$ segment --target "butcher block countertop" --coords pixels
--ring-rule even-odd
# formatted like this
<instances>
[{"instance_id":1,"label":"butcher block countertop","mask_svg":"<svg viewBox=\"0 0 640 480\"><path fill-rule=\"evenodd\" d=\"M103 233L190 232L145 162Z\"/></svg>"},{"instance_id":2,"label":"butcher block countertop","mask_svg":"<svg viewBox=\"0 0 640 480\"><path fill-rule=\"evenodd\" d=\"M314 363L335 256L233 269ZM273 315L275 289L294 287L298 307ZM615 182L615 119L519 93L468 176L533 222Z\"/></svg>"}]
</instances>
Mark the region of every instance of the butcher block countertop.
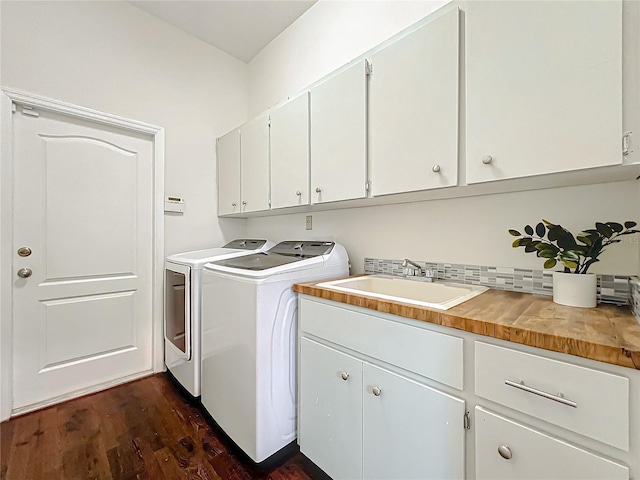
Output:
<instances>
[{"instance_id":1,"label":"butcher block countertop","mask_svg":"<svg viewBox=\"0 0 640 480\"><path fill-rule=\"evenodd\" d=\"M298 293L377 311L458 329L503 340L563 353L630 368L640 369L640 325L629 308L603 304L595 308L578 308L554 304L551 297L492 289L448 310L438 310L361 295L342 292L317 286L319 282L296 284L293 289Z\"/></svg>"}]
</instances>

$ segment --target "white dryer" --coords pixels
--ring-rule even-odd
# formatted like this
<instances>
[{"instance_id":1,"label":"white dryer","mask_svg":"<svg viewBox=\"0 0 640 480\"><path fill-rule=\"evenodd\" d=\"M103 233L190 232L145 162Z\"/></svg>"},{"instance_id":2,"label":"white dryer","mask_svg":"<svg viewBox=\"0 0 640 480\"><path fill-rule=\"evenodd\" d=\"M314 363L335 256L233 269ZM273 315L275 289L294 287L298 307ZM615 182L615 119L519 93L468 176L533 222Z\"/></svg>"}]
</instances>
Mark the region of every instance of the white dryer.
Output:
<instances>
[{"instance_id":1,"label":"white dryer","mask_svg":"<svg viewBox=\"0 0 640 480\"><path fill-rule=\"evenodd\" d=\"M296 380L297 296L291 287L296 283L345 276L349 273L348 257L344 247L333 242L284 241L267 251L238 258L218 261L205 265L202 275L202 314L203 328L202 351L202 404L214 420L224 431L255 463L265 465L279 457L296 438Z\"/></svg>"},{"instance_id":2,"label":"white dryer","mask_svg":"<svg viewBox=\"0 0 640 480\"><path fill-rule=\"evenodd\" d=\"M200 348L201 344L200 297L201 284L200 280L202 267L208 262L252 254L270 248L274 244L266 240L237 239L222 247L181 253L168 256L165 263L165 297L164 320L165 344L165 363L169 371L184 389L195 398L200 397L201 381L200 375L201 367Z\"/></svg>"}]
</instances>

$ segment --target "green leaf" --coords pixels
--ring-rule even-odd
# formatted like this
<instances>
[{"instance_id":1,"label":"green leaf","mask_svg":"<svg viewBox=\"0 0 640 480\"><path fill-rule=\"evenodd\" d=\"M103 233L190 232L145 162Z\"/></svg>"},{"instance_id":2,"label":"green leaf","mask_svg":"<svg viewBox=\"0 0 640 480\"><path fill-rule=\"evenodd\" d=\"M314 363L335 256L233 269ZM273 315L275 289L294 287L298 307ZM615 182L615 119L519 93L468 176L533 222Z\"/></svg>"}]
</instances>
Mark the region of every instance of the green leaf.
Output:
<instances>
[{"instance_id":1,"label":"green leaf","mask_svg":"<svg viewBox=\"0 0 640 480\"><path fill-rule=\"evenodd\" d=\"M553 258L548 258L544 263L544 268L547 269L554 268L557 263L557 261Z\"/></svg>"},{"instance_id":2,"label":"green leaf","mask_svg":"<svg viewBox=\"0 0 640 480\"><path fill-rule=\"evenodd\" d=\"M534 230L533 229L530 225L526 225L524 228L525 233L528 235L532 235L534 234Z\"/></svg>"},{"instance_id":3,"label":"green leaf","mask_svg":"<svg viewBox=\"0 0 640 480\"><path fill-rule=\"evenodd\" d=\"M537 236L542 237L544 237L546 230L545 225L541 222L536 225L536 232Z\"/></svg>"},{"instance_id":4,"label":"green leaf","mask_svg":"<svg viewBox=\"0 0 640 480\"><path fill-rule=\"evenodd\" d=\"M548 250L543 250L539 251L539 257L550 258L554 258L556 257L556 253L552 251L547 249Z\"/></svg>"},{"instance_id":5,"label":"green leaf","mask_svg":"<svg viewBox=\"0 0 640 480\"><path fill-rule=\"evenodd\" d=\"M623 227L621 224L614 222L607 222L606 225L610 227L612 231L618 233L623 231Z\"/></svg>"},{"instance_id":6,"label":"green leaf","mask_svg":"<svg viewBox=\"0 0 640 480\"><path fill-rule=\"evenodd\" d=\"M557 245L562 249L572 249L576 247L577 245L575 239L571 233L566 230L564 230L565 234L557 240Z\"/></svg>"},{"instance_id":7,"label":"green leaf","mask_svg":"<svg viewBox=\"0 0 640 480\"><path fill-rule=\"evenodd\" d=\"M532 242L532 238L530 237L523 237L522 239L521 237L519 244L520 246L524 246L528 245Z\"/></svg>"},{"instance_id":8,"label":"green leaf","mask_svg":"<svg viewBox=\"0 0 640 480\"><path fill-rule=\"evenodd\" d=\"M509 229L508 232L513 236L521 236L521 233L518 231L513 229Z\"/></svg>"},{"instance_id":9,"label":"green leaf","mask_svg":"<svg viewBox=\"0 0 640 480\"><path fill-rule=\"evenodd\" d=\"M575 262L574 262L566 260L561 260L563 264L567 267L571 269L575 268L579 265Z\"/></svg>"},{"instance_id":10,"label":"green leaf","mask_svg":"<svg viewBox=\"0 0 640 480\"><path fill-rule=\"evenodd\" d=\"M613 235L613 231L610 227L605 224L598 222L596 222L596 228L598 232L602 235L607 238L609 238Z\"/></svg>"},{"instance_id":11,"label":"green leaf","mask_svg":"<svg viewBox=\"0 0 640 480\"><path fill-rule=\"evenodd\" d=\"M532 241L532 242L526 245L525 248L525 252L531 253L536 251L536 245L540 243L540 241Z\"/></svg>"},{"instance_id":12,"label":"green leaf","mask_svg":"<svg viewBox=\"0 0 640 480\"><path fill-rule=\"evenodd\" d=\"M590 237L586 236L578 236L577 239L578 240L586 245L591 246L593 243Z\"/></svg>"},{"instance_id":13,"label":"green leaf","mask_svg":"<svg viewBox=\"0 0 640 480\"><path fill-rule=\"evenodd\" d=\"M548 226L546 227L551 227L555 226L555 225L548 221L544 219L542 219L543 223L546 225Z\"/></svg>"},{"instance_id":14,"label":"green leaf","mask_svg":"<svg viewBox=\"0 0 640 480\"><path fill-rule=\"evenodd\" d=\"M520 245L520 239L517 239L512 242L512 247L515 248L519 247Z\"/></svg>"},{"instance_id":15,"label":"green leaf","mask_svg":"<svg viewBox=\"0 0 640 480\"><path fill-rule=\"evenodd\" d=\"M562 260L565 260L574 262L578 262L580 258L580 255L576 252L572 250L566 250L560 256Z\"/></svg>"},{"instance_id":16,"label":"green leaf","mask_svg":"<svg viewBox=\"0 0 640 480\"><path fill-rule=\"evenodd\" d=\"M556 241L561 238L565 235L565 230L561 226L557 225L550 227L548 234L548 238L551 242Z\"/></svg>"},{"instance_id":17,"label":"green leaf","mask_svg":"<svg viewBox=\"0 0 640 480\"><path fill-rule=\"evenodd\" d=\"M637 224L636 222L632 221L626 221L624 224L625 228L630 229L636 226Z\"/></svg>"}]
</instances>

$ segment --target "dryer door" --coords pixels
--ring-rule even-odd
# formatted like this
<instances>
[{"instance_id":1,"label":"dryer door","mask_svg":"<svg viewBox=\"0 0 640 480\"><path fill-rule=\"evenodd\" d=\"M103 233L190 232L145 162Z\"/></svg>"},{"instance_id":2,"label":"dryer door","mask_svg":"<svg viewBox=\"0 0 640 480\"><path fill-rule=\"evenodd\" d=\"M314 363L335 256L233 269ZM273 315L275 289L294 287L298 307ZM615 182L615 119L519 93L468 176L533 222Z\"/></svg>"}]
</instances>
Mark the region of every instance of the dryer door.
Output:
<instances>
[{"instance_id":1,"label":"dryer door","mask_svg":"<svg viewBox=\"0 0 640 480\"><path fill-rule=\"evenodd\" d=\"M164 317L165 343L171 348L181 357L190 360L191 356L191 290L190 280L191 268L187 266L169 263L166 263L165 270L165 302Z\"/></svg>"}]
</instances>

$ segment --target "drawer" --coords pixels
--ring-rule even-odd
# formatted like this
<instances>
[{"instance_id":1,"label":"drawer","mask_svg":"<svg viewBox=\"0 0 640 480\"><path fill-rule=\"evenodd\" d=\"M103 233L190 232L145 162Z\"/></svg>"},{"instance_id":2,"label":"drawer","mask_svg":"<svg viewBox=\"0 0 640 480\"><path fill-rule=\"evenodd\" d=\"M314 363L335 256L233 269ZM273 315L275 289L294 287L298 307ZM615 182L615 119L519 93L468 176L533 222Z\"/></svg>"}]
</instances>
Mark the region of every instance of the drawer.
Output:
<instances>
[{"instance_id":1,"label":"drawer","mask_svg":"<svg viewBox=\"0 0 640 480\"><path fill-rule=\"evenodd\" d=\"M463 339L427 330L422 328L388 320L373 315L359 313L346 309L302 298L300 304L300 327L301 331L327 340L340 345L458 389L463 390Z\"/></svg>"},{"instance_id":2,"label":"drawer","mask_svg":"<svg viewBox=\"0 0 640 480\"><path fill-rule=\"evenodd\" d=\"M476 476L477 480L545 479L616 480L629 480L629 468L600 456L599 456L541 432L486 410L481 407L476 407L475 414ZM505 456L510 458L505 458L500 454L499 447Z\"/></svg>"},{"instance_id":3,"label":"drawer","mask_svg":"<svg viewBox=\"0 0 640 480\"><path fill-rule=\"evenodd\" d=\"M539 356L475 341L475 393L482 397L626 451L629 451L629 382L627 378Z\"/></svg>"}]
</instances>

